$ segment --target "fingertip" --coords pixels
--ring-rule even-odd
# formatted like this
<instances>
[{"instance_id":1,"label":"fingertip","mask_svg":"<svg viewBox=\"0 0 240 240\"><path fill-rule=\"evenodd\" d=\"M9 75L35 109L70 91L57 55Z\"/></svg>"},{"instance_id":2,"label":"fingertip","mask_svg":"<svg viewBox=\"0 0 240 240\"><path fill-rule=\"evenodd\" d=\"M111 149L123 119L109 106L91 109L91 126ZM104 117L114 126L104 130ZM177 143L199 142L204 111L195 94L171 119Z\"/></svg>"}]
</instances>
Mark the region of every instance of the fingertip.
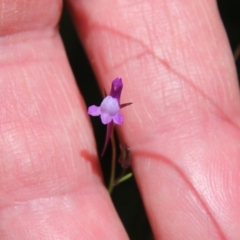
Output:
<instances>
[{"instance_id":1,"label":"fingertip","mask_svg":"<svg viewBox=\"0 0 240 240\"><path fill-rule=\"evenodd\" d=\"M50 1L46 0L32 0L28 1L20 0L11 1L5 0L1 0L0 11L1 18L0 23L0 36L4 36L18 33L22 32L29 31L41 30L54 27L55 28L58 24L59 19L61 14L62 6L62 0L54 0Z\"/></svg>"}]
</instances>

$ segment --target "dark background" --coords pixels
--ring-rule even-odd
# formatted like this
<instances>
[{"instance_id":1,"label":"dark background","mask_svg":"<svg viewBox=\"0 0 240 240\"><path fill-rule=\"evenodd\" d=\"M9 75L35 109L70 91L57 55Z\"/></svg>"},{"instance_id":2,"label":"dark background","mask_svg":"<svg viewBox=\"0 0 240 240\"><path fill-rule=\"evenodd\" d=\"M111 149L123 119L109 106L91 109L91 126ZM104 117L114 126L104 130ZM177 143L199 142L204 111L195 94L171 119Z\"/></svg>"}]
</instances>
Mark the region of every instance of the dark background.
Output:
<instances>
[{"instance_id":1,"label":"dark background","mask_svg":"<svg viewBox=\"0 0 240 240\"><path fill-rule=\"evenodd\" d=\"M68 58L78 85L85 100L87 106L94 104L101 104L102 97L93 72L84 51L78 38L69 15L65 7L64 8L60 24L60 32L64 43ZM121 184L114 189L112 196L112 200L123 223L128 233L131 240L147 240L154 239L146 216L136 183L133 178ZM232 50L234 52L240 43L240 0L219 0L218 5L223 22L227 32ZM91 118L97 143L99 153L101 151L105 137L105 128L101 123L100 118ZM108 183L110 171L110 162L111 150L109 146L104 158L101 161L102 170L104 174L106 184ZM236 62L239 77L240 71L240 57Z\"/></svg>"}]
</instances>

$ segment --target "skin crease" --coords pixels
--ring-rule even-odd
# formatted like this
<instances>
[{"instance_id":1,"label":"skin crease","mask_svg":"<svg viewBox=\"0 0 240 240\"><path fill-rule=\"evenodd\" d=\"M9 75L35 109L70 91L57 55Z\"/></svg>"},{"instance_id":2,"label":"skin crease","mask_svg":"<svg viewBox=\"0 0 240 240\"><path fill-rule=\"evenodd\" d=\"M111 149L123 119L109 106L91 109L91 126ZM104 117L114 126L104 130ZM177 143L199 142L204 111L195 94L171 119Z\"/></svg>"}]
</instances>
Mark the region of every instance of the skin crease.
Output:
<instances>
[{"instance_id":1,"label":"skin crease","mask_svg":"<svg viewBox=\"0 0 240 240\"><path fill-rule=\"evenodd\" d=\"M109 89L111 81L117 76L123 78L124 86L121 102L135 102L132 106L121 110L124 116L124 123L119 130L120 137L131 147L133 157L133 168L152 228L156 239L239 239L240 165L239 161L240 151L239 93L234 63L218 12L215 1L206 0L200 1L180 0L161 1L125 0L118 1L102 0L72 0L67 3L102 88ZM75 84L57 29L62 4L60 0L49 1L45 0L15 1L2 0L0 7L0 103L0 239L128 239L112 204L109 196L102 183L94 140L86 108Z\"/></svg>"}]
</instances>

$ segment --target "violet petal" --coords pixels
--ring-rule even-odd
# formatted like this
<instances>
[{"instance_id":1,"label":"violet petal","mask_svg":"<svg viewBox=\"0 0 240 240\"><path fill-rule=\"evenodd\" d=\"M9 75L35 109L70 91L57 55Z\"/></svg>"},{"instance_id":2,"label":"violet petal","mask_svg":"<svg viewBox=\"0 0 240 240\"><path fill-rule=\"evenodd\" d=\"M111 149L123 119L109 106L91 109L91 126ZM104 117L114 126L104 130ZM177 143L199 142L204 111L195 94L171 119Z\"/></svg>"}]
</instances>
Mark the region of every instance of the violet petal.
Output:
<instances>
[{"instance_id":1,"label":"violet petal","mask_svg":"<svg viewBox=\"0 0 240 240\"><path fill-rule=\"evenodd\" d=\"M113 98L112 96L109 96L105 97L101 104L100 109L101 109L101 113L106 113L110 115L110 116L114 116L115 115L119 112L120 108L116 98Z\"/></svg>"},{"instance_id":2,"label":"violet petal","mask_svg":"<svg viewBox=\"0 0 240 240\"><path fill-rule=\"evenodd\" d=\"M88 110L88 114L92 116L99 116L101 113L100 107L96 106L97 105L93 105L89 107Z\"/></svg>"},{"instance_id":3,"label":"violet petal","mask_svg":"<svg viewBox=\"0 0 240 240\"><path fill-rule=\"evenodd\" d=\"M113 117L113 122L116 124L121 125L123 122L123 116L119 113L114 116Z\"/></svg>"},{"instance_id":4,"label":"violet petal","mask_svg":"<svg viewBox=\"0 0 240 240\"><path fill-rule=\"evenodd\" d=\"M107 124L111 122L112 121L112 117L107 113L102 113L100 117L101 117L101 120L103 124Z\"/></svg>"}]
</instances>

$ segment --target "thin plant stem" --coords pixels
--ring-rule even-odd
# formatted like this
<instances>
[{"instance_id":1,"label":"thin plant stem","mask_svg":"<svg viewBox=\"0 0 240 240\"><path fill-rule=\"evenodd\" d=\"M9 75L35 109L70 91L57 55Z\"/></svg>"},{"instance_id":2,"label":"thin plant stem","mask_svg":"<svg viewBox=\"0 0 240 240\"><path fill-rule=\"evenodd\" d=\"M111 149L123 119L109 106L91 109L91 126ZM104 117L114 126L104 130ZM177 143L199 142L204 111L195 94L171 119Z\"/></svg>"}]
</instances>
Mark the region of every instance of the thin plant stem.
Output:
<instances>
[{"instance_id":1,"label":"thin plant stem","mask_svg":"<svg viewBox=\"0 0 240 240\"><path fill-rule=\"evenodd\" d=\"M125 181L129 179L133 176L132 172L126 174L127 169L125 168L123 168L121 174L116 178L114 182L114 186L116 186Z\"/></svg>"},{"instance_id":2,"label":"thin plant stem","mask_svg":"<svg viewBox=\"0 0 240 240\"><path fill-rule=\"evenodd\" d=\"M129 173L123 176L116 181L115 186L131 178L133 174L132 173L132 172Z\"/></svg>"},{"instance_id":3,"label":"thin plant stem","mask_svg":"<svg viewBox=\"0 0 240 240\"><path fill-rule=\"evenodd\" d=\"M116 147L114 135L114 131L112 131L111 138L112 150L112 154L111 169L110 181L109 183L108 190L110 194L112 193L114 186L115 175L116 161Z\"/></svg>"}]
</instances>

